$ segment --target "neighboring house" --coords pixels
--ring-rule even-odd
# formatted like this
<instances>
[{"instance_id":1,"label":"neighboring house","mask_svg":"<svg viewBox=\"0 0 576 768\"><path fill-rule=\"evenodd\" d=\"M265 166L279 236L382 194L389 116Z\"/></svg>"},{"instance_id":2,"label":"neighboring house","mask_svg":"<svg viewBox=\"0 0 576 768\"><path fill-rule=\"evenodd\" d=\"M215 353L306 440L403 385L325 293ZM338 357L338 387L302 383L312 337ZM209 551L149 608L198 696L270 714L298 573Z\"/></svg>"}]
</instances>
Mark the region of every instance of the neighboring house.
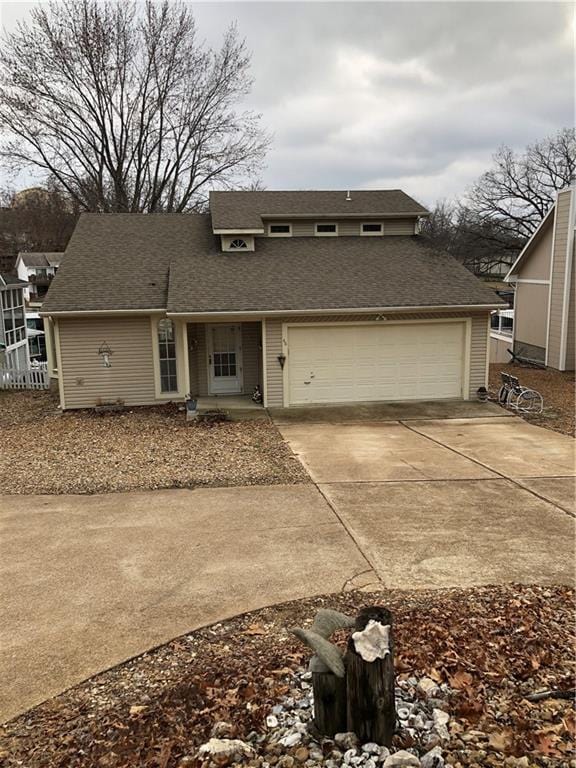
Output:
<instances>
[{"instance_id":1,"label":"neighboring house","mask_svg":"<svg viewBox=\"0 0 576 768\"><path fill-rule=\"evenodd\" d=\"M27 370L29 366L24 292L27 284L15 276L0 273L0 367L21 371Z\"/></svg>"},{"instance_id":2,"label":"neighboring house","mask_svg":"<svg viewBox=\"0 0 576 768\"><path fill-rule=\"evenodd\" d=\"M506 280L516 285L513 334L513 349L515 354L524 360L536 362L559 370L575 370L576 327L575 310L576 301L574 259L576 212L576 190L573 186L558 193L556 203L552 206L508 273Z\"/></svg>"},{"instance_id":3,"label":"neighboring house","mask_svg":"<svg viewBox=\"0 0 576 768\"><path fill-rule=\"evenodd\" d=\"M267 407L392 400L470 399L487 383L490 311L506 304L449 255L432 250L418 233L420 220L428 211L400 190L382 191L278 192L213 192L208 214L84 214L80 218L41 312L47 319L49 368L58 381L62 408L71 409L118 401L131 405L153 404L192 396L249 396L259 385Z\"/></svg>"},{"instance_id":4,"label":"neighboring house","mask_svg":"<svg viewBox=\"0 0 576 768\"><path fill-rule=\"evenodd\" d=\"M39 313L40 308L49 288L50 284L56 273L61 261L63 254L59 252L19 252L16 263L16 273L20 279L25 280L28 284L24 291L26 302L29 352L31 360L46 361L46 350L44 326L43 320Z\"/></svg>"}]
</instances>

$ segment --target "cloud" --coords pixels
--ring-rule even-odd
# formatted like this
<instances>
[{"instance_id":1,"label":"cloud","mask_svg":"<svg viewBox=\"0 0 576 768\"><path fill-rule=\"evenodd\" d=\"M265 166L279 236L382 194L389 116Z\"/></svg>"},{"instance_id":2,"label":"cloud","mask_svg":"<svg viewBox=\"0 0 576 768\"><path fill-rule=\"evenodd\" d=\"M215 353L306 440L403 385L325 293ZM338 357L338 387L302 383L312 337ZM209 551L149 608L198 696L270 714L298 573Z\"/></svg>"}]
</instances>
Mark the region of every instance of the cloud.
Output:
<instances>
[{"instance_id":1,"label":"cloud","mask_svg":"<svg viewBox=\"0 0 576 768\"><path fill-rule=\"evenodd\" d=\"M459 195L489 165L491 156L502 143L521 151L527 144L574 123L574 60L571 4L554 2L329 2L211 3L194 4L200 37L217 47L226 28L234 21L252 53L255 85L246 105L263 114L263 122L275 135L263 180L269 188L298 188L401 187L430 206L437 199Z\"/></svg>"}]
</instances>

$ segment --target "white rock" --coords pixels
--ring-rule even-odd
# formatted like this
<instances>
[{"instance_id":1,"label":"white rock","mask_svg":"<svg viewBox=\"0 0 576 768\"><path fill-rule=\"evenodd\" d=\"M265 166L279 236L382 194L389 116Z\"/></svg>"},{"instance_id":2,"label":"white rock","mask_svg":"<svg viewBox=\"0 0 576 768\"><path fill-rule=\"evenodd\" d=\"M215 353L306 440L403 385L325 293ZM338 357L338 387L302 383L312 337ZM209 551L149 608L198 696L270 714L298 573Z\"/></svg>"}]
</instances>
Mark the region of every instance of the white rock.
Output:
<instances>
[{"instance_id":1,"label":"white rock","mask_svg":"<svg viewBox=\"0 0 576 768\"><path fill-rule=\"evenodd\" d=\"M352 759L356 757L357 755L357 750L354 748L350 748L344 753L343 757L343 761L348 764L351 764Z\"/></svg>"},{"instance_id":2,"label":"white rock","mask_svg":"<svg viewBox=\"0 0 576 768\"><path fill-rule=\"evenodd\" d=\"M296 733L287 734L287 735L280 739L278 743L286 747L291 747L301 742L302 737L301 733L296 732Z\"/></svg>"},{"instance_id":3,"label":"white rock","mask_svg":"<svg viewBox=\"0 0 576 768\"><path fill-rule=\"evenodd\" d=\"M373 742L369 742L362 745L362 751L369 754L380 754L380 746Z\"/></svg>"},{"instance_id":4,"label":"white rock","mask_svg":"<svg viewBox=\"0 0 576 768\"><path fill-rule=\"evenodd\" d=\"M424 677L419 681L417 685L417 689L423 693L428 697L432 697L438 694L439 688L435 681L428 677Z\"/></svg>"},{"instance_id":5,"label":"white rock","mask_svg":"<svg viewBox=\"0 0 576 768\"><path fill-rule=\"evenodd\" d=\"M276 728L279 724L278 718L275 715L271 714L266 717L266 724L268 728Z\"/></svg>"},{"instance_id":6,"label":"white rock","mask_svg":"<svg viewBox=\"0 0 576 768\"><path fill-rule=\"evenodd\" d=\"M440 746L436 746L424 755L421 759L420 764L421 768L444 768L445 763Z\"/></svg>"},{"instance_id":7,"label":"white rock","mask_svg":"<svg viewBox=\"0 0 576 768\"><path fill-rule=\"evenodd\" d=\"M388 756L383 765L384 768L420 768L420 760L413 754L404 750L401 750Z\"/></svg>"},{"instance_id":8,"label":"white rock","mask_svg":"<svg viewBox=\"0 0 576 768\"><path fill-rule=\"evenodd\" d=\"M225 739L211 738L208 742L202 745L199 749L199 753L204 754L208 754L212 756L231 756L237 753L247 756L253 755L254 751L252 747L239 739Z\"/></svg>"},{"instance_id":9,"label":"white rock","mask_svg":"<svg viewBox=\"0 0 576 768\"><path fill-rule=\"evenodd\" d=\"M355 650L361 656L364 661L372 662L379 658L383 660L390 652L389 642L390 638L390 625L385 626L374 620L370 620L367 624L364 630L352 634Z\"/></svg>"},{"instance_id":10,"label":"white rock","mask_svg":"<svg viewBox=\"0 0 576 768\"><path fill-rule=\"evenodd\" d=\"M435 726L444 726L448 724L450 717L448 713L440 709L435 708L433 711L433 720Z\"/></svg>"}]
</instances>

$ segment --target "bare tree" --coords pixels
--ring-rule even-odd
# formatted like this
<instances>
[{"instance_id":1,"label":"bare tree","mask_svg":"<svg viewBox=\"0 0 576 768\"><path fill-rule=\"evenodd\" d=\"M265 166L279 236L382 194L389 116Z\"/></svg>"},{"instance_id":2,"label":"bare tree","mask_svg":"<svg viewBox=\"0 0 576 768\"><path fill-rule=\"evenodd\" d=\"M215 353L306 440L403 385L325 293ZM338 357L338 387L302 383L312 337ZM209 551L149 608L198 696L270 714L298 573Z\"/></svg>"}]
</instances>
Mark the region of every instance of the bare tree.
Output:
<instances>
[{"instance_id":1,"label":"bare tree","mask_svg":"<svg viewBox=\"0 0 576 768\"><path fill-rule=\"evenodd\" d=\"M508 147L503 147L494 155L494 167L483 174L472 187L468 195L467 206L475 215L480 223L491 223L493 228L525 239L530 236L555 200L557 191L573 183L576 178L576 131L572 128L565 128L556 135L528 146L524 154L518 154Z\"/></svg>"},{"instance_id":2,"label":"bare tree","mask_svg":"<svg viewBox=\"0 0 576 768\"><path fill-rule=\"evenodd\" d=\"M0 155L17 172L28 166L51 177L84 210L141 212L190 210L205 203L208 187L227 187L256 178L270 140L260 126L260 116L237 106L250 91L249 56L233 26L226 33L221 48L215 52L198 41L193 16L182 0L138 3L134 0L58 0L32 10L30 24L22 24L5 39L0 55L0 126L5 138Z\"/></svg>"},{"instance_id":3,"label":"bare tree","mask_svg":"<svg viewBox=\"0 0 576 768\"><path fill-rule=\"evenodd\" d=\"M525 241L514 233L502 229L502 227L488 219L484 220L473 211L460 203L449 203L442 201L432 209L431 214L423 223L423 233L433 247L446 251L477 275L500 275L510 267Z\"/></svg>"}]
</instances>

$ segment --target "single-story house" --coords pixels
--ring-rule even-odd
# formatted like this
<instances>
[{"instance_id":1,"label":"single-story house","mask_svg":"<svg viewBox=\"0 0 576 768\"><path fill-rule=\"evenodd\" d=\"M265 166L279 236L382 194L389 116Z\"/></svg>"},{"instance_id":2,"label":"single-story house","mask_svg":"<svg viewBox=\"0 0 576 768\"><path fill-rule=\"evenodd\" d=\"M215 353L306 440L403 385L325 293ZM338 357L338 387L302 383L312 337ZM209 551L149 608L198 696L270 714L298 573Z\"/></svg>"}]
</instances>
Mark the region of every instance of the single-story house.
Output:
<instances>
[{"instance_id":1,"label":"single-story house","mask_svg":"<svg viewBox=\"0 0 576 768\"><path fill-rule=\"evenodd\" d=\"M119 401L132 406L184 400L188 394L202 398L249 397L259 386L266 407L393 400L471 399L487 384L490 311L505 304L477 278L447 255L431 249L419 232L419 220L429 212L399 189L374 191L221 191L210 194L209 214L88 214L81 216L42 308L49 339L49 369L58 382L62 409L74 409Z\"/></svg>"},{"instance_id":2,"label":"single-story house","mask_svg":"<svg viewBox=\"0 0 576 768\"><path fill-rule=\"evenodd\" d=\"M515 298L513 332L513 351L518 357L560 370L575 370L576 344L576 277L573 263L576 233L576 188L572 187L559 192L555 203L549 210L511 268L505 279L515 285Z\"/></svg>"}]
</instances>

